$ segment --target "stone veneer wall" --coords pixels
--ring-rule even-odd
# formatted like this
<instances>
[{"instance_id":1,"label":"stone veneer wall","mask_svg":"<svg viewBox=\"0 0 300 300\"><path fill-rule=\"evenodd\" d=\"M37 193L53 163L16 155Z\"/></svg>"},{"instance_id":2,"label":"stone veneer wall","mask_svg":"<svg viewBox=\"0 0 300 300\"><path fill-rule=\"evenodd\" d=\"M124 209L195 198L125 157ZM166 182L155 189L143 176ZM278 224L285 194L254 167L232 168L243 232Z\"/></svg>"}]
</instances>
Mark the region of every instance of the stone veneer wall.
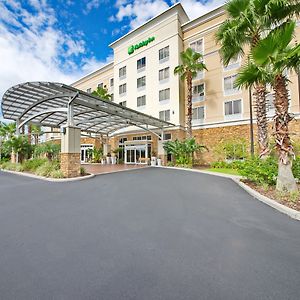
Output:
<instances>
[{"instance_id":1,"label":"stone veneer wall","mask_svg":"<svg viewBox=\"0 0 300 300\"><path fill-rule=\"evenodd\" d=\"M61 170L63 173L65 177L69 178L74 177L78 177L80 174L80 153L61 153L60 158L60 162Z\"/></svg>"},{"instance_id":2,"label":"stone veneer wall","mask_svg":"<svg viewBox=\"0 0 300 300\"><path fill-rule=\"evenodd\" d=\"M193 134L197 142L208 147L209 151L205 151L196 157L196 163L203 165L207 165L215 161L224 159L224 156L221 155L218 150L222 144L227 141L231 141L245 139L247 146L246 152L250 155L250 125L239 125L237 126L228 126L212 128L199 129L193 130ZM290 123L290 127L291 137L294 143L300 143L300 120L295 120ZM257 128L255 123L254 125L254 136L255 150L257 154L258 150L257 145ZM272 142L273 123L271 121L269 124L269 137Z\"/></svg>"}]
</instances>

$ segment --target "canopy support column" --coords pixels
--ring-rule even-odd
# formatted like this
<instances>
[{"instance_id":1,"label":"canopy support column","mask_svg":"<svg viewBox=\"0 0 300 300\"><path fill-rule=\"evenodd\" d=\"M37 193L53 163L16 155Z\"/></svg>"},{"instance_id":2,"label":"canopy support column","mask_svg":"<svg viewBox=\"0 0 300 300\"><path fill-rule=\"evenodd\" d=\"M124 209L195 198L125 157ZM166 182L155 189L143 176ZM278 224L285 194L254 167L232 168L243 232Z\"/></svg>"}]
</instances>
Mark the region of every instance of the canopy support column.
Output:
<instances>
[{"instance_id":1,"label":"canopy support column","mask_svg":"<svg viewBox=\"0 0 300 300\"><path fill-rule=\"evenodd\" d=\"M164 143L164 131L162 128L161 132L161 136L158 140L158 158L161 159L162 165L166 165L167 163L167 156L165 151L163 147Z\"/></svg>"},{"instance_id":2,"label":"canopy support column","mask_svg":"<svg viewBox=\"0 0 300 300\"><path fill-rule=\"evenodd\" d=\"M72 98L68 104L67 119L67 125L62 128L61 151L61 171L63 172L64 176L68 178L72 177L76 177L80 175L80 161L81 145L80 141L81 137L81 128L74 126L74 117L73 119L74 113L73 104L72 102L74 98Z\"/></svg>"},{"instance_id":3,"label":"canopy support column","mask_svg":"<svg viewBox=\"0 0 300 300\"><path fill-rule=\"evenodd\" d=\"M18 163L19 161L19 156L18 151L16 154L15 152L12 148L11 157L11 162L14 163ZM20 126L20 121L18 118L16 121L16 129L15 136L18 137L20 136L20 131L19 124Z\"/></svg>"}]
</instances>

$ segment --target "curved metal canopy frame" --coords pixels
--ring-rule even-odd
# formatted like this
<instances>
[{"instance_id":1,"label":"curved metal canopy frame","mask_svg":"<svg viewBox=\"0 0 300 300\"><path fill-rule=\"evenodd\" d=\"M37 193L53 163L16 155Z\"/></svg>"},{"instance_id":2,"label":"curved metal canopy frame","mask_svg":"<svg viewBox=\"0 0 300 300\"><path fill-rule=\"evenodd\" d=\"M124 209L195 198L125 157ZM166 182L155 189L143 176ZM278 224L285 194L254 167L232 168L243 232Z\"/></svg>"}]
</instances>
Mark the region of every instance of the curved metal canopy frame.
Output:
<instances>
[{"instance_id":1,"label":"curved metal canopy frame","mask_svg":"<svg viewBox=\"0 0 300 300\"><path fill-rule=\"evenodd\" d=\"M80 127L82 131L109 135L110 133L130 126L134 126L151 131L158 129L162 130L175 125L170 123L122 106L111 101L104 100L70 86L59 83L49 82L29 82L17 85L7 90L3 97L1 105L3 115L5 119L13 120L17 122L19 128L29 122L43 126L58 128L67 124Z\"/></svg>"}]
</instances>

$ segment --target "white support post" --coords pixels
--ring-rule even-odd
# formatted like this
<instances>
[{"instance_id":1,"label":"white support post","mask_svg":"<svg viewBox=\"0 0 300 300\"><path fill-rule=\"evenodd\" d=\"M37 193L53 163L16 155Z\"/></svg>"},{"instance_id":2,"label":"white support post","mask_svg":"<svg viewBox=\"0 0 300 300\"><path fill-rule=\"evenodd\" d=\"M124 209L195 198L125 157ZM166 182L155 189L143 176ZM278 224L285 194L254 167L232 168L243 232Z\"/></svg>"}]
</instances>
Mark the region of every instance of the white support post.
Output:
<instances>
[{"instance_id":1,"label":"white support post","mask_svg":"<svg viewBox=\"0 0 300 300\"><path fill-rule=\"evenodd\" d=\"M20 120L18 118L16 121L16 134L15 132L16 137L19 137L20 135L20 127L19 129L20 124ZM19 154L18 152L14 153L14 151L12 151L12 155L15 155L15 162L18 163L19 163Z\"/></svg>"}]
</instances>

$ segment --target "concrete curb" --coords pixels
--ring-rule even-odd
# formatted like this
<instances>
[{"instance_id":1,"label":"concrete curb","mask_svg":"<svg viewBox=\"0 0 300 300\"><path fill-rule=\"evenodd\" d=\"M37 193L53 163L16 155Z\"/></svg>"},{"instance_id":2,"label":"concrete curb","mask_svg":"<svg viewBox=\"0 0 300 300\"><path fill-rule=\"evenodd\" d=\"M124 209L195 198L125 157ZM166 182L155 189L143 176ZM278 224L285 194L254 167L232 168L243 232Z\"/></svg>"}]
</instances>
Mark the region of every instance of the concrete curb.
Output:
<instances>
[{"instance_id":1,"label":"concrete curb","mask_svg":"<svg viewBox=\"0 0 300 300\"><path fill-rule=\"evenodd\" d=\"M23 176L36 179L42 180L50 182L66 182L79 181L89 179L95 176L94 174L90 174L85 176L73 178L63 178L59 179L53 178L49 178L32 174L23 172L19 172L8 170L6 170L0 169L2 172L11 173L11 174Z\"/></svg>"},{"instance_id":2,"label":"concrete curb","mask_svg":"<svg viewBox=\"0 0 300 300\"><path fill-rule=\"evenodd\" d=\"M264 203L282 213L285 214L294 219L300 221L300 212L281 204L276 201L269 198L261 194L244 183L239 180L235 179L232 180L235 182L252 196L258 200Z\"/></svg>"},{"instance_id":3,"label":"concrete curb","mask_svg":"<svg viewBox=\"0 0 300 300\"><path fill-rule=\"evenodd\" d=\"M273 208L282 213L287 215L291 218L295 220L300 221L300 212L281 204L276 201L269 198L261 194L247 185L245 183L241 182L242 176L238 176L223 174L222 173L216 174L213 172L198 170L185 168L171 167L167 167L161 166L161 168L163 168L181 170L200 173L232 179L232 180L242 188L249 194L259 201Z\"/></svg>"}]
</instances>

